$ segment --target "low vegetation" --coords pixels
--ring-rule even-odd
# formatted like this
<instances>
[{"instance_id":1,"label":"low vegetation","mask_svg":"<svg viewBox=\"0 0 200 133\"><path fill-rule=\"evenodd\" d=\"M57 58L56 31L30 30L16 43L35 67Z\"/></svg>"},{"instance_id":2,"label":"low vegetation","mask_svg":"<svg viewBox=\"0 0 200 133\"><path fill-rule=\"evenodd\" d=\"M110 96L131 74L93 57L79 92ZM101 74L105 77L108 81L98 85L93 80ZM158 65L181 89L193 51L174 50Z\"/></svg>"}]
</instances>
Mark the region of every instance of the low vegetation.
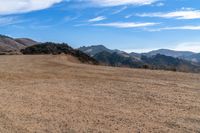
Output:
<instances>
[{"instance_id":1,"label":"low vegetation","mask_svg":"<svg viewBox=\"0 0 200 133\"><path fill-rule=\"evenodd\" d=\"M73 56L77 58L83 63L96 64L97 66L98 62L96 60L84 53L78 50L73 49L72 47L68 46L68 44L58 44L50 42L46 42L46 43L39 44L31 46L21 50L21 54L22 53L26 55L40 55L51 54L55 55L64 54Z\"/></svg>"}]
</instances>

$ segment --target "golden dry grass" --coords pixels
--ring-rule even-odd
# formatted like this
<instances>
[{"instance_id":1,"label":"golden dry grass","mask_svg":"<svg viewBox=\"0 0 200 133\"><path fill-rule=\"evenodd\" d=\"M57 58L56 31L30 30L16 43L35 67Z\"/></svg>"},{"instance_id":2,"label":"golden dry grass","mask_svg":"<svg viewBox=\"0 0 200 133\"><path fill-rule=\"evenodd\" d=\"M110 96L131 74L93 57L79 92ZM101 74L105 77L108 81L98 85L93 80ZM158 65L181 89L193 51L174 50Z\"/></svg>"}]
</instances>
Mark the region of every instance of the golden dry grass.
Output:
<instances>
[{"instance_id":1,"label":"golden dry grass","mask_svg":"<svg viewBox=\"0 0 200 133\"><path fill-rule=\"evenodd\" d=\"M37 56L26 56L21 55L17 56L0 56L0 132L3 133L90 133L121 133L170 132L174 133L191 132L200 132L200 75L196 74L177 73L173 72L117 68L79 64L76 60L71 57L63 56L41 55Z\"/></svg>"}]
</instances>

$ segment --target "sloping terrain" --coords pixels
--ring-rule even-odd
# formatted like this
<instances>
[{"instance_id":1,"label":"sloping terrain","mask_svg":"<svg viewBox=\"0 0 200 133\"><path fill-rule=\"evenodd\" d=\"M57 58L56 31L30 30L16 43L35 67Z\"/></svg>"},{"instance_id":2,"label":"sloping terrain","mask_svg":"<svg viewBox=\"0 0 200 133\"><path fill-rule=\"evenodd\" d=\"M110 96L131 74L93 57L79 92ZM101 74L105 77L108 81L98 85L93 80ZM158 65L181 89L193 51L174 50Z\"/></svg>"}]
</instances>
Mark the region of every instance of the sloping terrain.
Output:
<instances>
[{"instance_id":1,"label":"sloping terrain","mask_svg":"<svg viewBox=\"0 0 200 133\"><path fill-rule=\"evenodd\" d=\"M93 132L112 133L146 133L152 132L167 133L175 133L200 132L200 76L197 74L191 74L174 72L128 69L117 68L79 64L70 62L68 56L64 55L20 55L18 56L1 56L0 61L0 132L5 133L78 133L86 132L87 133Z\"/></svg>"},{"instance_id":2,"label":"sloping terrain","mask_svg":"<svg viewBox=\"0 0 200 133\"><path fill-rule=\"evenodd\" d=\"M142 68L144 64L144 63L139 60L136 59L128 56L129 57L127 57L115 52L113 53L108 52L104 51L100 53L99 53L92 57L94 58L101 63L105 65L113 66L118 67L123 67L138 68Z\"/></svg>"},{"instance_id":3,"label":"sloping terrain","mask_svg":"<svg viewBox=\"0 0 200 133\"><path fill-rule=\"evenodd\" d=\"M49 42L45 42L47 43L43 43L27 47L27 48L21 50L21 54L22 53L26 55L40 55L49 54L58 55L63 54L70 55L76 58L81 62L83 63L96 64L97 66L98 62L95 59L84 53L78 50L73 49L72 47L68 46L68 44L60 44Z\"/></svg>"},{"instance_id":4,"label":"sloping terrain","mask_svg":"<svg viewBox=\"0 0 200 133\"><path fill-rule=\"evenodd\" d=\"M38 43L37 42L30 39L25 38L21 38L15 39L7 36L1 35L0 36L0 54L16 54L21 52L18 52L22 49L27 47L28 46L34 45Z\"/></svg>"},{"instance_id":5,"label":"sloping terrain","mask_svg":"<svg viewBox=\"0 0 200 133\"><path fill-rule=\"evenodd\" d=\"M196 54L194 54L185 58L186 60L190 60L194 62L200 63L200 53Z\"/></svg>"},{"instance_id":6,"label":"sloping terrain","mask_svg":"<svg viewBox=\"0 0 200 133\"><path fill-rule=\"evenodd\" d=\"M25 46L26 48L26 46L30 46L38 44L40 42L37 42L31 39L27 38L19 38L15 39L15 41Z\"/></svg>"},{"instance_id":7,"label":"sloping terrain","mask_svg":"<svg viewBox=\"0 0 200 133\"><path fill-rule=\"evenodd\" d=\"M185 72L189 72L200 73L200 64L192 62L182 59L176 58L169 56L168 56L157 54L157 55L150 57L143 56L142 55L141 60L149 66L149 68L165 70L169 70Z\"/></svg>"}]
</instances>

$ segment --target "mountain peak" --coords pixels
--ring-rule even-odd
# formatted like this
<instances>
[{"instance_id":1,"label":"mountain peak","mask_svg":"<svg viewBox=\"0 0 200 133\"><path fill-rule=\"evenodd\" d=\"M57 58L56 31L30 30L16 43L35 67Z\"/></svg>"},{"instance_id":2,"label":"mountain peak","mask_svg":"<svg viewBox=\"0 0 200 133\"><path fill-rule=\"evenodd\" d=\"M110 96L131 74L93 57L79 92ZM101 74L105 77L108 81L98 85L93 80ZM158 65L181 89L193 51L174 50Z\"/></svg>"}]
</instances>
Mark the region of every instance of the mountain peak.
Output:
<instances>
[{"instance_id":1,"label":"mountain peak","mask_svg":"<svg viewBox=\"0 0 200 133\"><path fill-rule=\"evenodd\" d=\"M85 53L91 56L97 55L96 54L104 51L108 52L112 52L113 51L107 48L103 45L91 45L93 46L89 46L85 47L87 46L81 47L78 49Z\"/></svg>"}]
</instances>

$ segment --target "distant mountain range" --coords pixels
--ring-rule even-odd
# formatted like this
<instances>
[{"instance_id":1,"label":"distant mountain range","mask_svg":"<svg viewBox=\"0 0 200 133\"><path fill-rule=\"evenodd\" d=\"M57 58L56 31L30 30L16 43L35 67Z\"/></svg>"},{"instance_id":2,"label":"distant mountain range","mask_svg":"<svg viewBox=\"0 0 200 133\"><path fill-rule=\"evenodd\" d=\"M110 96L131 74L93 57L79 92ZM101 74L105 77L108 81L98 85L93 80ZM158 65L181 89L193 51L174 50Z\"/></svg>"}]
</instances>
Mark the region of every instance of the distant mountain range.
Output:
<instances>
[{"instance_id":1,"label":"distant mountain range","mask_svg":"<svg viewBox=\"0 0 200 133\"><path fill-rule=\"evenodd\" d=\"M123 67L137 68L154 69L158 69L178 71L191 72L200 72L200 54L187 51L176 51L165 49L161 49L153 51L146 53L129 53L119 50L113 50L109 49L102 45L100 45L85 47L85 46L78 49L74 49L66 44L50 43L51 42L44 43L40 43L36 41L26 38L20 38L16 39L6 36L0 35L0 55L9 54L27 54L31 55L40 54L55 54L53 55L61 54L65 54L72 55L80 61L84 63L95 64L101 64L110 66Z\"/></svg>"},{"instance_id":2,"label":"distant mountain range","mask_svg":"<svg viewBox=\"0 0 200 133\"><path fill-rule=\"evenodd\" d=\"M78 49L93 57L98 61L103 64L106 65L122 67L141 68L156 69L171 70L175 71L196 72L200 72L200 54L192 53L194 52L184 51L175 51L166 49L162 49L148 52L149 53L140 53L142 54L136 53L127 53L123 51L117 50L111 50L102 45L98 45L96 46L82 47Z\"/></svg>"},{"instance_id":3,"label":"distant mountain range","mask_svg":"<svg viewBox=\"0 0 200 133\"><path fill-rule=\"evenodd\" d=\"M199 63L200 63L200 53L196 53L188 51L177 51L166 49L161 49L157 50L151 51L147 53L143 53L143 55L145 55L149 57L159 54L169 56L176 58L178 58L194 62Z\"/></svg>"},{"instance_id":4,"label":"distant mountain range","mask_svg":"<svg viewBox=\"0 0 200 133\"><path fill-rule=\"evenodd\" d=\"M171 56L176 58L183 57L187 57L192 55L195 54L195 53L187 51L177 51L166 49L161 49L157 50L151 51L147 53L142 53L145 55L150 57L155 55L160 54L168 56Z\"/></svg>"},{"instance_id":5,"label":"distant mountain range","mask_svg":"<svg viewBox=\"0 0 200 133\"><path fill-rule=\"evenodd\" d=\"M177 51L166 49L160 49L148 52L149 53L137 53L131 52L133 53L127 53L123 51L117 50L113 50L109 49L102 45L95 45L97 46L93 45L95 46L81 47L78 49L82 51L85 53L86 53L91 56L95 56L95 55L104 51L111 53L118 52L116 53L120 53L128 57L132 57L140 59L142 57L140 56L145 56L150 57L154 56L158 54L162 55L169 56L176 58L182 59L194 62L200 62L200 53L196 53L188 51Z\"/></svg>"}]
</instances>

